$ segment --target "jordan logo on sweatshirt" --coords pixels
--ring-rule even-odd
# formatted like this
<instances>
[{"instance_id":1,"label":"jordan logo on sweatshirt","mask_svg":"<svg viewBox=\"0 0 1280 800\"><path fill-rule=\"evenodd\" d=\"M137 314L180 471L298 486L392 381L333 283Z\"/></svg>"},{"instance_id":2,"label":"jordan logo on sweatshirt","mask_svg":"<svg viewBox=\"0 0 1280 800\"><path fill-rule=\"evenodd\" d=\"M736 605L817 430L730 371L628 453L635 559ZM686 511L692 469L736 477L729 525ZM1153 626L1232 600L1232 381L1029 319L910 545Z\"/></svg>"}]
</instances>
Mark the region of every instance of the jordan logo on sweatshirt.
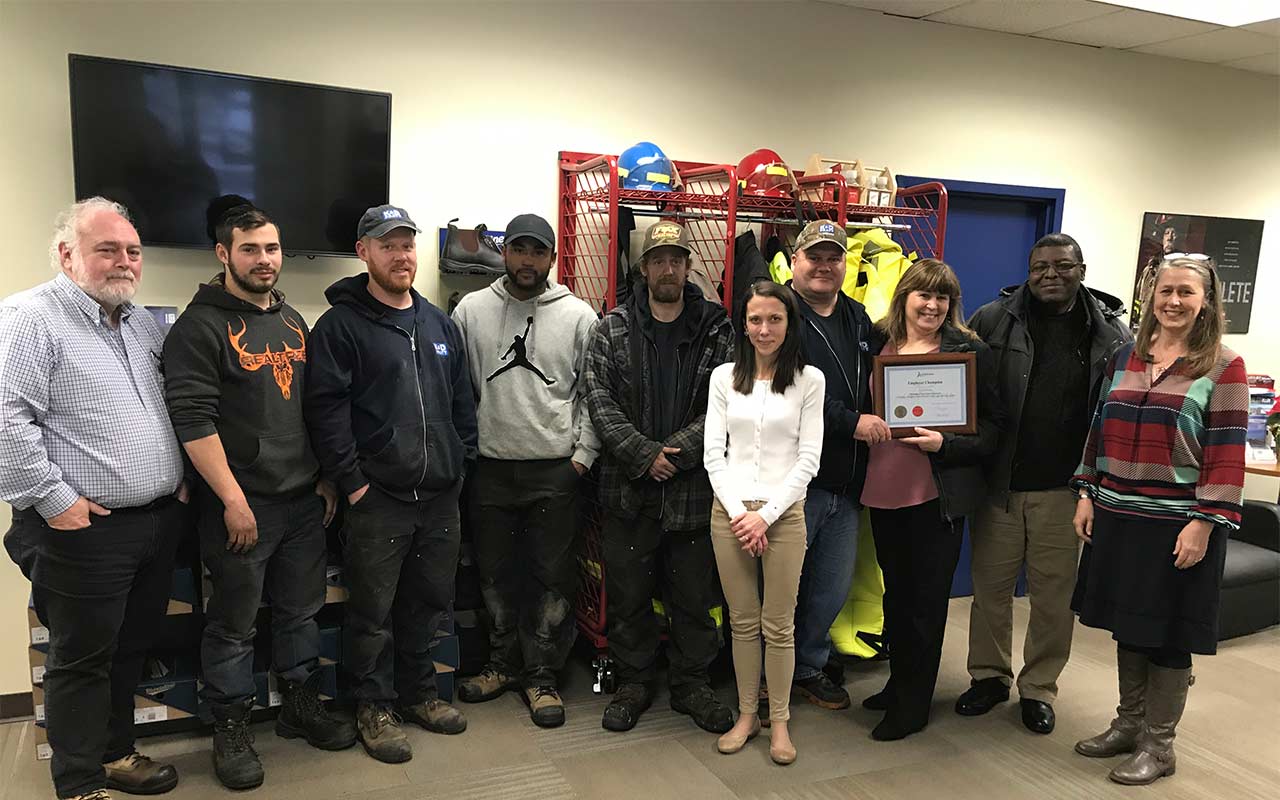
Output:
<instances>
[{"instance_id":1,"label":"jordan logo on sweatshirt","mask_svg":"<svg viewBox=\"0 0 1280 800\"><path fill-rule=\"evenodd\" d=\"M533 320L531 315L527 320L526 328L523 335L518 334L514 336L513 342L501 358L505 361L508 356L513 356L511 361L503 365L486 378L486 383L490 382L500 375L517 367L523 367L531 371L548 386L554 384L555 380L547 378L528 358L526 343Z\"/></svg>"}]
</instances>

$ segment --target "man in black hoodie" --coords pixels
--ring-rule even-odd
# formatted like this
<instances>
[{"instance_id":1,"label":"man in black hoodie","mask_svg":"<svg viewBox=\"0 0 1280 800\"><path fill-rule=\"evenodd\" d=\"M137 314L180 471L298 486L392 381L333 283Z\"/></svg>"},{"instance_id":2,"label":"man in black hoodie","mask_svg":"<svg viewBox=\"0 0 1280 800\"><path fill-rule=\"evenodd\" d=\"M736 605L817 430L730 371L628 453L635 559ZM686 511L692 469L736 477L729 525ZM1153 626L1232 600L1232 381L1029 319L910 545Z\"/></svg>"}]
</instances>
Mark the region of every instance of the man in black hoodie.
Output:
<instances>
[{"instance_id":1,"label":"man in black hoodie","mask_svg":"<svg viewBox=\"0 0 1280 800\"><path fill-rule=\"evenodd\" d=\"M992 494L974 515L971 533L974 594L970 617L968 666L973 685L956 702L956 712L970 717L984 714L1008 699L1014 678L1011 665L1013 591L1021 568L1025 562L1031 608L1023 650L1024 664L1016 680L1024 726L1035 733L1048 734L1054 729L1057 679L1068 661L1075 619L1070 606L1076 576L1078 543L1072 523L1077 497L1066 485L1079 461L1109 356L1133 337L1121 320L1125 308L1118 298L1081 285L1087 269L1079 245L1072 237L1058 233L1044 236L1030 250L1027 282L1007 289L973 315L969 325L991 348L998 364L998 389L1009 415L997 452L988 465L987 481Z\"/></svg>"},{"instance_id":2,"label":"man in black hoodie","mask_svg":"<svg viewBox=\"0 0 1280 800\"><path fill-rule=\"evenodd\" d=\"M391 764L409 760L413 752L398 720L406 719L434 732L453 734L463 732L467 723L459 711L438 697L430 643L453 599L460 538L458 499L466 462L474 461L478 442L475 400L462 337L451 319L411 288L416 271L415 225L403 209L388 205L369 208L358 223L357 256L367 264L367 274L341 279L325 292L332 306L318 321L312 336L304 409L308 428L325 475L333 480L349 504L344 531L344 573L349 593L344 631L344 665L352 676L360 739L372 757Z\"/></svg>"},{"instance_id":3,"label":"man in black hoodie","mask_svg":"<svg viewBox=\"0 0 1280 800\"><path fill-rule=\"evenodd\" d=\"M709 688L708 668L718 652L717 630L709 614L716 583L709 523L713 496L702 459L710 371L732 356L732 329L724 310L687 282L691 251L686 230L675 222L659 221L647 231L639 262L642 275L627 303L608 312L592 333L585 369L586 405L603 449L599 497L607 512L601 531L608 598L609 644L621 685L603 714L602 727L616 731L629 731L652 702L660 629L651 601L660 590L670 621L668 656L672 709L690 715L702 729L723 734L733 725L732 713Z\"/></svg>"},{"instance_id":4,"label":"man in black hoodie","mask_svg":"<svg viewBox=\"0 0 1280 800\"><path fill-rule=\"evenodd\" d=\"M809 223L797 237L793 260L793 279L790 284L798 296L802 320L802 346L805 360L822 371L827 381L824 414L824 440L819 470L809 487L805 507L808 547L802 572L795 618L796 668L792 686L814 705L839 710L850 705L848 692L823 672L830 655L828 632L848 597L855 564L861 507L860 498L866 473L868 446L891 438L887 423L871 413L870 382L873 355L883 344L862 304L841 293L846 267L847 234L841 226L827 219Z\"/></svg>"},{"instance_id":5,"label":"man in black hoodie","mask_svg":"<svg viewBox=\"0 0 1280 800\"><path fill-rule=\"evenodd\" d=\"M218 779L230 789L246 789L262 784L264 773L247 726L256 691L252 671L255 622L265 586L271 602L274 671L282 678L284 706L275 726L278 736L302 737L321 749L342 749L355 743L355 730L350 721L329 716L320 701L319 633L315 617L325 601L325 527L337 507L334 488L319 480L319 466L307 438L301 403L308 337L305 321L274 287L282 264L279 230L264 212L244 204L226 211L216 224L216 253L225 270L200 288L165 340L166 399L175 431L201 478L195 494L201 554L212 583L201 647L204 698L210 702L215 722L213 759Z\"/></svg>"}]
</instances>

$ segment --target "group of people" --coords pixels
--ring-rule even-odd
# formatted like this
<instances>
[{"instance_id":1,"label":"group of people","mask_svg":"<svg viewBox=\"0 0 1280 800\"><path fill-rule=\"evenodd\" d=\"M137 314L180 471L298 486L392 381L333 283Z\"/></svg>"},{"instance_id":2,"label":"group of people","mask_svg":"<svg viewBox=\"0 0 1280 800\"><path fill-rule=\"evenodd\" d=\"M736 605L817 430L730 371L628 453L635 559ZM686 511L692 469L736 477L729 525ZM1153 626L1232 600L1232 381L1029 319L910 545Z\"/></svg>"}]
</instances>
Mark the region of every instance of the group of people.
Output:
<instances>
[{"instance_id":1,"label":"group of people","mask_svg":"<svg viewBox=\"0 0 1280 800\"><path fill-rule=\"evenodd\" d=\"M360 218L356 253L367 269L328 288L330 308L311 329L278 289L283 233L265 211L232 197L210 213L220 273L201 287L167 336L131 303L142 276L142 244L123 206L92 197L60 216L51 249L55 279L6 300L0 310L0 497L15 508L5 547L32 582L35 607L51 634L43 686L57 797L105 800L108 790L159 794L178 784L177 770L136 752L132 696L165 599L178 541L194 526L211 586L201 647L202 697L212 712L214 773L229 788L253 788L265 779L250 727L254 627L264 600L271 606L271 666L283 686L276 732L328 750L360 743L374 759L395 764L413 757L405 721L444 735L465 731L465 715L438 695L429 645L453 598L464 510L490 622L488 664L458 686L461 700L478 703L517 689L539 727L565 723L557 682L574 638L580 479L596 468L610 649L620 684L601 719L608 731L631 730L654 699L664 609L670 707L716 735L720 752L737 753L768 724L772 760L789 765L798 757L788 728L791 692L829 710L849 707L849 694L829 673L829 630L850 592L862 508L868 507L882 575L890 680L862 705L884 713L871 738L900 740L928 724L964 521L972 522L974 594L968 648L972 686L955 702L958 714L982 715L1010 697L1013 586L1025 561L1032 609L1017 686L1024 724L1037 734L1053 731L1057 680L1069 657L1075 607L1083 623L1114 632L1122 702L1108 731L1075 745L1084 756L1131 755L1110 774L1121 783L1147 783L1174 771L1172 742L1190 684L1190 653L1213 653L1226 533L1240 521L1247 392L1243 362L1225 346L1217 272L1202 256L1170 254L1159 267L1136 343L1120 320L1119 300L1081 285L1086 269L1078 243L1061 233L1044 237L1031 249L1027 280L964 321L958 277L942 260L922 259L907 269L879 323L843 292L847 242L843 227L821 219L799 232L788 286L760 280L745 293L738 324L687 281L694 252L682 225L663 219L645 233L634 292L603 317L550 278L557 239L547 220L525 213L506 226L505 275L445 314L415 291L417 226L402 207L374 206ZM972 352L976 361L976 433L915 429L901 439L871 410L875 356ZM340 507L346 602L342 662L357 707L354 720L322 702L317 615L325 599L326 529ZM726 601L738 692L737 718L710 687L720 596Z\"/></svg>"}]
</instances>

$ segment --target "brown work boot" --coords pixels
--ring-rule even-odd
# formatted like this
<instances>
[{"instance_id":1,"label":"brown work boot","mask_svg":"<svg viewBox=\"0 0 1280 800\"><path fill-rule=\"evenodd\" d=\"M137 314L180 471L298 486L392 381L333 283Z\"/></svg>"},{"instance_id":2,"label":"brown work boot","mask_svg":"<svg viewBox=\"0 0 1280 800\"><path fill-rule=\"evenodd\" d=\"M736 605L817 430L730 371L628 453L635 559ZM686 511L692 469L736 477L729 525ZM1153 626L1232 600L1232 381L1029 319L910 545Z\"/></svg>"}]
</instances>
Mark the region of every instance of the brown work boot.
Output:
<instances>
[{"instance_id":1,"label":"brown work boot","mask_svg":"<svg viewBox=\"0 0 1280 800\"><path fill-rule=\"evenodd\" d=\"M459 683L458 692L459 697L462 701L470 703L482 702L494 699L517 684L516 678L507 674L493 664L486 664L483 670L477 675L462 679Z\"/></svg>"},{"instance_id":2,"label":"brown work boot","mask_svg":"<svg viewBox=\"0 0 1280 800\"><path fill-rule=\"evenodd\" d=\"M179 779L176 769L171 765L157 763L148 757L133 751L122 758L103 765L106 775L106 785L108 789L114 789L131 794L149 795L166 793L176 787Z\"/></svg>"},{"instance_id":3,"label":"brown work boot","mask_svg":"<svg viewBox=\"0 0 1280 800\"><path fill-rule=\"evenodd\" d=\"M452 735L465 731L467 724L465 717L460 711L445 701L438 699L433 699L425 702L400 707L399 712L403 719L416 724L431 732Z\"/></svg>"},{"instance_id":4,"label":"brown work boot","mask_svg":"<svg viewBox=\"0 0 1280 800\"><path fill-rule=\"evenodd\" d=\"M400 718L384 705L365 702L361 702L358 707L357 716L357 727L360 740L367 752L374 758L385 763L402 763L412 759L412 748L401 726Z\"/></svg>"},{"instance_id":5,"label":"brown work boot","mask_svg":"<svg viewBox=\"0 0 1280 800\"><path fill-rule=\"evenodd\" d=\"M554 686L538 686L524 689L524 694L530 709L530 716L535 725L544 728L552 728L562 726L565 721L565 710L563 702Z\"/></svg>"}]
</instances>

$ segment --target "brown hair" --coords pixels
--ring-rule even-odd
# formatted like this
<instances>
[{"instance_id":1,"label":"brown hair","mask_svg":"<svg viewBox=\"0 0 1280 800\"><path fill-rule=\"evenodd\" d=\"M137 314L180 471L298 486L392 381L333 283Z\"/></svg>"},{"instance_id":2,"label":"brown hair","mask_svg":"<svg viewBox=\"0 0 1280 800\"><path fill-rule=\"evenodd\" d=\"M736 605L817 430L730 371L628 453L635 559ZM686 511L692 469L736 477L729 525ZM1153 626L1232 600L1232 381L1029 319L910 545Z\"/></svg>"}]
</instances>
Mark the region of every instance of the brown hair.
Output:
<instances>
[{"instance_id":1,"label":"brown hair","mask_svg":"<svg viewBox=\"0 0 1280 800\"><path fill-rule=\"evenodd\" d=\"M771 389L773 393L784 394L787 388L793 384L805 365L801 348L802 322L797 302L792 289L769 280L760 279L750 286L742 302L735 347L735 359L733 373L733 388L740 394L748 395L752 392L756 366L755 349L747 335L746 308L753 297L770 297L780 301L787 313L787 331L777 353Z\"/></svg>"},{"instance_id":2,"label":"brown hair","mask_svg":"<svg viewBox=\"0 0 1280 800\"><path fill-rule=\"evenodd\" d=\"M1193 271L1201 278L1205 294L1204 305L1187 338L1188 353L1185 360L1186 371L1193 379L1207 374L1220 357L1222 338L1226 326L1224 310L1221 303L1221 286L1214 262L1208 258L1180 257L1160 262L1155 268L1150 285L1144 292L1140 306L1143 311L1136 337L1135 348L1140 357L1148 361L1152 360L1150 349L1159 327L1153 308L1155 293L1160 274L1167 269L1181 268Z\"/></svg>"},{"instance_id":3,"label":"brown hair","mask_svg":"<svg viewBox=\"0 0 1280 800\"><path fill-rule=\"evenodd\" d=\"M877 324L896 346L906 341L907 329L905 307L907 298L912 292L921 291L947 295L950 301L948 313L943 325L951 327L976 340L976 334L966 326L963 315L960 282L951 267L939 259L925 258L916 262L909 267L898 282L887 313Z\"/></svg>"}]
</instances>

